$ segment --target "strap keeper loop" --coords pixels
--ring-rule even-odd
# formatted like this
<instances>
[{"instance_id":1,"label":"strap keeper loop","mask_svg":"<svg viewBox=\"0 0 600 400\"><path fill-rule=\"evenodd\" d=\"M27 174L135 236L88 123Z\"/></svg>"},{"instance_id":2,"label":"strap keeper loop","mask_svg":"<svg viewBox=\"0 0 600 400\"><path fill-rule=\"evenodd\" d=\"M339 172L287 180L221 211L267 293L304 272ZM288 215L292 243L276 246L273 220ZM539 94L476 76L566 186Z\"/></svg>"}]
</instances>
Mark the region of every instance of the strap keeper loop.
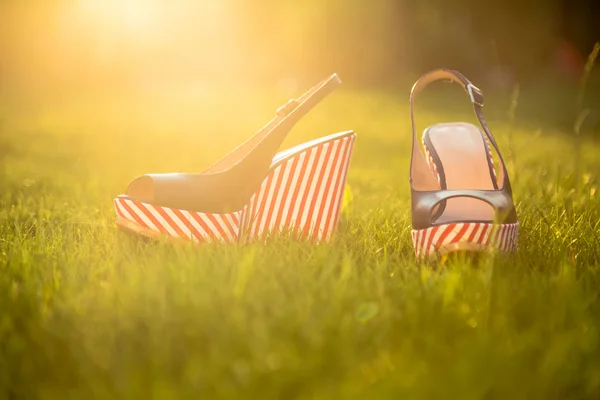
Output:
<instances>
[{"instance_id":1,"label":"strap keeper loop","mask_svg":"<svg viewBox=\"0 0 600 400\"><path fill-rule=\"evenodd\" d=\"M283 105L277 109L276 114L279 116L283 117L289 115L293 110L297 108L299 104L297 100L295 99L291 99Z\"/></svg>"}]
</instances>

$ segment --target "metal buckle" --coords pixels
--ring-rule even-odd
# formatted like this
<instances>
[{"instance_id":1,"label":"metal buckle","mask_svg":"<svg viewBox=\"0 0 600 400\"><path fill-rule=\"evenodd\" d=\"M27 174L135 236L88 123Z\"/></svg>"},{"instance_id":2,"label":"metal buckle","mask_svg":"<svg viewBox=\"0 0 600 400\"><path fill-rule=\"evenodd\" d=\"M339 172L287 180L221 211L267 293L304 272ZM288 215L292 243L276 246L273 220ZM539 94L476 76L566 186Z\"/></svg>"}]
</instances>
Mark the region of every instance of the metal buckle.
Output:
<instances>
[{"instance_id":1,"label":"metal buckle","mask_svg":"<svg viewBox=\"0 0 600 400\"><path fill-rule=\"evenodd\" d=\"M476 86L471 83L470 82L467 86L467 90L471 99L472 103L478 105L479 107L483 107L483 95L480 89ZM481 101L475 99L475 94L479 95L479 97Z\"/></svg>"}]
</instances>

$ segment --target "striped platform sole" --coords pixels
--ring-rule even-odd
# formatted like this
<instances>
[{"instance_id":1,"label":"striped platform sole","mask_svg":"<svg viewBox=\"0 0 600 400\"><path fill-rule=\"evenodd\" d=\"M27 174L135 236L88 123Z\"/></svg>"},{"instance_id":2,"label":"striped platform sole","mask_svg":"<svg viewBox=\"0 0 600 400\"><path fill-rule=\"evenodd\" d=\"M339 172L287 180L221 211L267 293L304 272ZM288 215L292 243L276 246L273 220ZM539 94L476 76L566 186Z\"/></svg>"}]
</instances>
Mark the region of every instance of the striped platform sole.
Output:
<instances>
[{"instance_id":1,"label":"striped platform sole","mask_svg":"<svg viewBox=\"0 0 600 400\"><path fill-rule=\"evenodd\" d=\"M273 234L286 233L301 239L316 241L327 240L335 230L339 219L350 159L355 137L351 135L306 150L282 162L274 168L263 182L260 189L253 195L244 215L244 225L243 240L249 241L257 239L262 240Z\"/></svg>"},{"instance_id":2,"label":"striped platform sole","mask_svg":"<svg viewBox=\"0 0 600 400\"><path fill-rule=\"evenodd\" d=\"M157 206L123 197L114 198L114 203L117 215L117 225L121 228L147 237L156 238L162 236L200 243L211 242L235 243L266 239L275 234L283 234L316 242L328 240L337 228L355 135L350 133L332 135L331 140L321 141L291 153L285 153L274 162L268 175L243 209L229 214L208 214Z\"/></svg>"},{"instance_id":3,"label":"striped platform sole","mask_svg":"<svg viewBox=\"0 0 600 400\"><path fill-rule=\"evenodd\" d=\"M226 214L216 214L200 213L158 206L124 198L116 198L114 202L117 215L117 224L120 228L127 229L141 235L154 238L164 235L174 238L197 242L236 242L239 229L241 212Z\"/></svg>"},{"instance_id":4,"label":"striped platform sole","mask_svg":"<svg viewBox=\"0 0 600 400\"><path fill-rule=\"evenodd\" d=\"M519 224L497 224L469 222L471 223L453 223L436 226L425 229L412 231L412 239L416 256L421 259L432 258L454 252L465 251L481 251L489 249L504 252L512 252L516 250L518 235Z\"/></svg>"}]
</instances>

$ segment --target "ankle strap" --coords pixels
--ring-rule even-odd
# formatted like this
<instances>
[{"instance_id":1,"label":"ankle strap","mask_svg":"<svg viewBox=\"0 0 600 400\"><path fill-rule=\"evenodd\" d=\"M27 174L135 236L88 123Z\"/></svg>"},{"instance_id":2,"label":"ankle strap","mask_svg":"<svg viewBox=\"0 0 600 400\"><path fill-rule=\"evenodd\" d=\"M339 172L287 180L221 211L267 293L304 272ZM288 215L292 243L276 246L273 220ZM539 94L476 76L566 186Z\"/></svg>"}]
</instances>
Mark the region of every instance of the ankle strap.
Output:
<instances>
[{"instance_id":1,"label":"ankle strap","mask_svg":"<svg viewBox=\"0 0 600 400\"><path fill-rule=\"evenodd\" d=\"M457 71L448 69L436 69L425 74L413 85L410 97L410 109L413 139L412 144L411 166L410 179L411 185L415 190L436 190L440 188L437 181L432 175L422 152L416 143L419 143L417 137L414 114L414 107L416 95L420 93L424 88L433 82L440 80L447 79L460 84L469 96L474 109L475 114L485 134L495 149L500 160L502 179L502 187L507 183L507 174L504 161L494 137L489 128L484 117L482 109L484 104L484 97L482 91L461 73ZM422 189L414 187L415 182Z\"/></svg>"},{"instance_id":2,"label":"ankle strap","mask_svg":"<svg viewBox=\"0 0 600 400\"><path fill-rule=\"evenodd\" d=\"M249 163L253 165L260 160L264 161L264 168L268 168L273 157L283 142L292 127L337 87L341 84L340 78L334 73L308 90L296 99L292 99L277 109L275 117L273 118L249 139L223 158L203 171L203 173L218 173L241 163L248 158L257 159Z\"/></svg>"},{"instance_id":3,"label":"ankle strap","mask_svg":"<svg viewBox=\"0 0 600 400\"><path fill-rule=\"evenodd\" d=\"M461 73L457 71L448 69L437 69L424 74L413 86L411 92L411 109L413 105L415 96L432 82L444 79L448 79L461 85L470 97L471 101L475 107L483 108L484 98L481 90L477 87Z\"/></svg>"},{"instance_id":4,"label":"ankle strap","mask_svg":"<svg viewBox=\"0 0 600 400\"><path fill-rule=\"evenodd\" d=\"M338 86L342 83L338 75L334 73L308 90L306 92L296 99L292 99L277 109L275 119L268 124L280 121L293 115L294 118L300 119L305 115L328 95Z\"/></svg>"}]
</instances>

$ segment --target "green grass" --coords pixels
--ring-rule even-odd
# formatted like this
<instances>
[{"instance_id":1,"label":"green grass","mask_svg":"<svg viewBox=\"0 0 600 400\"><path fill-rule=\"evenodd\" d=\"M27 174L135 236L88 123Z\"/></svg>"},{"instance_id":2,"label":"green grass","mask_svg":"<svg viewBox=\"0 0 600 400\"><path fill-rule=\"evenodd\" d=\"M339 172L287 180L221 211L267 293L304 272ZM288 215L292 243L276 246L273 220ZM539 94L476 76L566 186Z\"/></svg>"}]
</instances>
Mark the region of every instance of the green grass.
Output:
<instances>
[{"instance_id":1,"label":"green grass","mask_svg":"<svg viewBox=\"0 0 600 400\"><path fill-rule=\"evenodd\" d=\"M410 240L410 195L408 186L409 126L406 96L395 98L372 93L337 92L297 126L285 145L352 128L358 136L348 180L351 200L344 209L338 236L331 244L314 246L280 237L267 245L198 245L143 244L122 234L113 225L112 199L137 175L149 172L200 171L265 123L285 97L244 91L228 92L216 98L193 91L162 97L99 99L26 108L6 105L0 135L0 399L231 399L339 399L402 398L514 399L597 398L600 394L600 240L599 145L584 138L580 155L568 136L558 131L525 129L519 122L509 128L507 107L485 108L508 165L521 224L520 249L514 257L486 256L476 260L456 258L441 266L416 264ZM420 129L451 116L423 111L418 114ZM472 121L466 98L463 111L452 118Z\"/></svg>"}]
</instances>

